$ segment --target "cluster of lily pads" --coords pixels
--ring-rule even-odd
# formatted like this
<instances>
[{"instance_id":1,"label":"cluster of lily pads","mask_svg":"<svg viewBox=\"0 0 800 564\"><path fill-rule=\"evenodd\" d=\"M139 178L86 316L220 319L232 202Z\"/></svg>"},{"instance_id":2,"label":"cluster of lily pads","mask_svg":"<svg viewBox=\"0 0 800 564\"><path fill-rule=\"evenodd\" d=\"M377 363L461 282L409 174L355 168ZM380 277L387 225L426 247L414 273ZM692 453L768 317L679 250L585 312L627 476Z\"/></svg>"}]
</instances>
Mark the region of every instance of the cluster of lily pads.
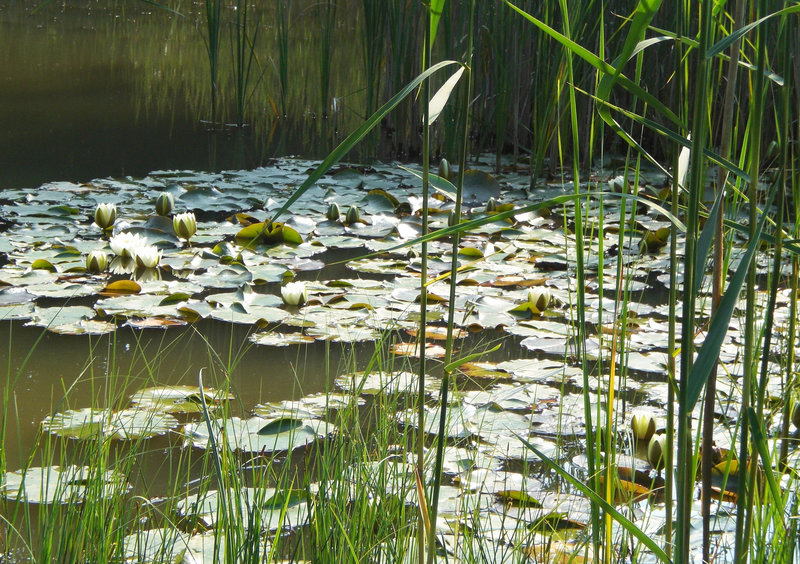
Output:
<instances>
[{"instance_id":1,"label":"cluster of lily pads","mask_svg":"<svg viewBox=\"0 0 800 564\"><path fill-rule=\"evenodd\" d=\"M415 174L395 166L342 167L323 177L280 223L269 221L315 163L285 158L268 168L214 174L185 171L156 172L144 179L98 180L85 184L53 183L33 192L5 191L0 208L11 224L0 243L0 319L17 320L63 334L111 333L123 322L133 327L166 327L206 319L252 326L251 342L261 346L297 346L322 341L344 342L377 341L392 333L392 355L442 357L443 323L448 303L452 249L448 238L428 243L428 326L419 336L421 246L412 242L421 234L419 180ZM586 472L585 460L569 449L584 438L584 393L593 406L601 405L602 375L588 377L588 390L574 355L575 238L562 208L494 217L572 192L571 184L541 183L531 193L528 177L509 172L496 178L482 164L466 175L464 217L454 217L452 194L438 187L428 202L433 231L470 219L486 218L488 222L464 235L456 257L459 270L455 298L457 341L504 338L502 354L461 366L462 385L448 411L446 435L460 446L447 449L441 530L450 535L466 513L479 514L489 528L508 500L538 500L516 506L509 522L528 523L543 519L579 529L586 522L587 502L581 496L558 493L545 476L509 471L514 462L537 460L518 440L522 436L581 476ZM622 261L625 288L635 297L627 301L625 369L629 375L617 390L624 401L648 404L650 413L665 417L668 306L646 296L669 280L669 259L659 245L647 243L648 232L661 237L671 226L656 209L639 206L635 220L638 236L618 240L620 205L613 197L584 201L589 224L586 319L591 330L584 345L589 359L601 361L608 337L621 327L610 292L617 290L616 261ZM299 405L257 406L248 416L187 423L181 431L185 444L203 448L223 437L237 451L288 450L339 432L324 414L309 407L321 400L303 398ZM131 437L131 429L170 421L167 413L155 418L97 409L52 415L44 424L50 432L87 436L64 430L89 425L91 436ZM631 445L630 484L649 483L663 466L664 437L650 432L650 414L645 424L633 417L633 434L649 447L642 457ZM388 374L345 374L335 382L355 397L410 392L418 385L412 374L404 372ZM721 361L729 371L718 383L719 395L731 399L718 416L735 419L740 331L734 325L722 349ZM657 171L643 171L639 191L657 198L664 177ZM592 179L592 188L611 192L629 189L627 181ZM418 426L417 413L399 409L395 417L399 426ZM440 411L431 406L422 425L434 433ZM731 445L730 431L721 427L715 436L719 445ZM789 310L784 301L778 307L777 333ZM656 535L664 515L648 520L649 531ZM409 460L382 461L403 473ZM67 303L78 295L93 301L91 307ZM61 307L45 306L45 297L65 300ZM427 378L431 399L440 382ZM176 205L188 210L168 219Z\"/></svg>"}]
</instances>

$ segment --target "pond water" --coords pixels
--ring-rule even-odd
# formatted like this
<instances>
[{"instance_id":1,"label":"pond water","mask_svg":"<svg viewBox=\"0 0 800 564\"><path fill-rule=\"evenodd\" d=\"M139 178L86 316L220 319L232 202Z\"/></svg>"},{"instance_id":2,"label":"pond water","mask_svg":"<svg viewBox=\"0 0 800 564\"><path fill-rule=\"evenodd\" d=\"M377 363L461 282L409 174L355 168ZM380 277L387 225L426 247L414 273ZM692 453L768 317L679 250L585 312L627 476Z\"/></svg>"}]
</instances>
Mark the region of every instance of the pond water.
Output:
<instances>
[{"instance_id":1,"label":"pond water","mask_svg":"<svg viewBox=\"0 0 800 564\"><path fill-rule=\"evenodd\" d=\"M344 16L353 13L352 2L341 1L332 39L336 46L331 61L330 91L337 104L327 119L322 119L316 93L318 39L310 31L320 25L318 11L313 3L296 3L290 15L291 83L286 93L287 116L275 115L272 104L279 104L276 70L275 3L251 7L250 19L266 25L258 42L259 68L253 71L245 126L210 127L209 73L203 33L204 8L198 3L183 1L167 3L175 13L141 2L109 0L66 0L57 2L0 2L0 64L3 68L0 149L0 188L37 186L52 180L84 181L103 176L145 175L152 170L177 167L204 170L254 168L272 157L293 154L321 157L334 146L340 130L349 131L363 118L361 89L351 87L364 81L361 66L348 63L361 57L359 44L345 39L358 32L359 19ZM233 13L227 6L223 14L223 61L220 72L219 121L233 124L229 34Z\"/></svg>"}]
</instances>

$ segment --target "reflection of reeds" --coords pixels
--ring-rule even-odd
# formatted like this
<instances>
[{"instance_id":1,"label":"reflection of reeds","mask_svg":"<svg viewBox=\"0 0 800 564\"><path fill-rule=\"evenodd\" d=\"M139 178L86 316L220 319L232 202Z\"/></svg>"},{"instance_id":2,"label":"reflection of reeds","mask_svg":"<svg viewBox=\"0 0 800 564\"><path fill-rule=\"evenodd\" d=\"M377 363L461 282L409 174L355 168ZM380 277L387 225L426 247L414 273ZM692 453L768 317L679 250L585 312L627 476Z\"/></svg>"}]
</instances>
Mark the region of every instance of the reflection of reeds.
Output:
<instances>
[{"instance_id":1,"label":"reflection of reeds","mask_svg":"<svg viewBox=\"0 0 800 564\"><path fill-rule=\"evenodd\" d=\"M216 127L217 111L219 62L221 34L221 20L222 0L205 0L206 26L206 34L204 38L205 42L209 66L211 107L211 121L212 127Z\"/></svg>"},{"instance_id":2,"label":"reflection of reeds","mask_svg":"<svg viewBox=\"0 0 800 564\"><path fill-rule=\"evenodd\" d=\"M250 85L254 61L256 63L256 45L258 38L260 27L258 20L253 27L248 24L248 1L238 0L236 7L233 25L234 71L234 84L236 115L237 125L242 126L245 120L246 106L250 93L254 87Z\"/></svg>"}]
</instances>

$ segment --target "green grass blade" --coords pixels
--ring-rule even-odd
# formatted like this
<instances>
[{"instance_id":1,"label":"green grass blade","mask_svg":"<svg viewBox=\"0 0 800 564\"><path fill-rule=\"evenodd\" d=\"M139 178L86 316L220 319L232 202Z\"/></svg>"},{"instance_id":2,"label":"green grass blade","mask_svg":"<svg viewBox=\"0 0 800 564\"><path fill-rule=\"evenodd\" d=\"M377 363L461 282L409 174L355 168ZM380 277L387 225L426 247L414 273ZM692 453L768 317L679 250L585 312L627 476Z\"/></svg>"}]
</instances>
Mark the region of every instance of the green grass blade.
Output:
<instances>
[{"instance_id":1,"label":"green grass blade","mask_svg":"<svg viewBox=\"0 0 800 564\"><path fill-rule=\"evenodd\" d=\"M688 375L687 406L687 412L691 412L699 399L703 388L715 364L731 318L738 300L738 296L745 280L754 255L759 246L760 236L767 218L765 213L756 230L755 235L749 243L742 260L732 278L723 296L718 309L711 321L706 338L701 347ZM766 208L770 206L774 197L775 190L773 186ZM682 343L683 348L690 345L687 343Z\"/></svg>"},{"instance_id":2,"label":"green grass blade","mask_svg":"<svg viewBox=\"0 0 800 564\"><path fill-rule=\"evenodd\" d=\"M732 44L758 26L775 16L789 14L789 13L800 12L800 5L793 5L772 13L742 27L710 47L706 54L706 58L711 58L727 50Z\"/></svg>"},{"instance_id":3,"label":"green grass blade","mask_svg":"<svg viewBox=\"0 0 800 564\"><path fill-rule=\"evenodd\" d=\"M444 9L445 0L432 0L430 3L430 27L429 34L431 47L433 45L436 35L440 19Z\"/></svg>"},{"instance_id":4,"label":"green grass blade","mask_svg":"<svg viewBox=\"0 0 800 564\"><path fill-rule=\"evenodd\" d=\"M772 499L773 506L772 511L775 515L782 515L782 509L785 504L781 494L780 488L775 479L768 447L762 428L762 423L759 419L753 407L748 407L747 412L753 442L760 455ZM785 525L781 519L774 519L779 527L778 535L783 535L785 532Z\"/></svg>"},{"instance_id":5,"label":"green grass blade","mask_svg":"<svg viewBox=\"0 0 800 564\"><path fill-rule=\"evenodd\" d=\"M517 435L521 442L571 485L596 503L626 530L630 534L651 550L661 562L670 563L670 559L666 552L651 538L626 517L619 512L603 498L552 460L523 438Z\"/></svg>"},{"instance_id":6,"label":"green grass blade","mask_svg":"<svg viewBox=\"0 0 800 564\"><path fill-rule=\"evenodd\" d=\"M551 27L517 7L508 0L506 0L506 4L572 52L605 74L614 75L617 83L681 128L685 128L678 116L662 102L624 75L611 65L587 49L563 35Z\"/></svg>"},{"instance_id":7,"label":"green grass blade","mask_svg":"<svg viewBox=\"0 0 800 564\"><path fill-rule=\"evenodd\" d=\"M725 193L724 189L719 192L703 228L698 239L695 261L695 270L696 274L694 282L694 292L698 293L702 284L703 277L702 275L705 271L706 262L711 246L716 227L717 220Z\"/></svg>"},{"instance_id":8,"label":"green grass blade","mask_svg":"<svg viewBox=\"0 0 800 564\"><path fill-rule=\"evenodd\" d=\"M296 201L309 189L335 164L339 161L369 133L390 112L404 99L411 93L426 79L445 67L455 64L460 64L456 61L444 61L434 65L419 75L380 108L366 121L335 148L311 173L301 186L299 186L282 207L276 212L271 221L276 221Z\"/></svg>"}]
</instances>

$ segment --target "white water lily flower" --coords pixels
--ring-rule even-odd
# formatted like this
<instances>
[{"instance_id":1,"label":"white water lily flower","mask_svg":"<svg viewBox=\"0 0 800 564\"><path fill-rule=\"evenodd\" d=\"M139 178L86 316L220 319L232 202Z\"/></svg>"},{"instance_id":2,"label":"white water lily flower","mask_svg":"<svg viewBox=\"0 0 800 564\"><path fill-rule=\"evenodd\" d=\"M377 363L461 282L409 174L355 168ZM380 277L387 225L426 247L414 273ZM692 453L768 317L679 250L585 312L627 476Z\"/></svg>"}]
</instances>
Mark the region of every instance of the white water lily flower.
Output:
<instances>
[{"instance_id":1,"label":"white water lily flower","mask_svg":"<svg viewBox=\"0 0 800 564\"><path fill-rule=\"evenodd\" d=\"M146 245L136 249L134 257L138 267L147 269L154 268L158 265L161 257L161 251L156 247L152 245Z\"/></svg>"},{"instance_id":2,"label":"white water lily flower","mask_svg":"<svg viewBox=\"0 0 800 564\"><path fill-rule=\"evenodd\" d=\"M94 214L94 221L101 229L106 230L112 227L116 219L116 214L117 212L116 205L112 203L100 203L96 208Z\"/></svg>"},{"instance_id":3,"label":"white water lily flower","mask_svg":"<svg viewBox=\"0 0 800 564\"><path fill-rule=\"evenodd\" d=\"M137 234L133 234L126 232L120 233L110 238L109 244L113 252L118 256L131 258L135 256L137 249L147 246L147 239Z\"/></svg>"},{"instance_id":4,"label":"white water lily flower","mask_svg":"<svg viewBox=\"0 0 800 564\"><path fill-rule=\"evenodd\" d=\"M180 238L184 239L188 242L191 237L195 234L197 228L195 214L191 212L178 214L173 218L173 225L176 235Z\"/></svg>"},{"instance_id":5,"label":"white water lily flower","mask_svg":"<svg viewBox=\"0 0 800 564\"><path fill-rule=\"evenodd\" d=\"M301 305L306 302L308 298L308 294L306 286L304 282L291 282L281 287L281 292L284 302L288 305Z\"/></svg>"},{"instance_id":6,"label":"white water lily flower","mask_svg":"<svg viewBox=\"0 0 800 564\"><path fill-rule=\"evenodd\" d=\"M528 301L533 307L536 310L535 313L540 313L546 310L552 302L552 296L549 289L543 286L531 288L528 294Z\"/></svg>"},{"instance_id":7,"label":"white water lily flower","mask_svg":"<svg viewBox=\"0 0 800 564\"><path fill-rule=\"evenodd\" d=\"M651 413L643 411L637 411L632 415L631 425L634 436L637 440L649 441L656 431L656 422Z\"/></svg>"},{"instance_id":8,"label":"white water lily flower","mask_svg":"<svg viewBox=\"0 0 800 564\"><path fill-rule=\"evenodd\" d=\"M102 251L94 250L89 253L86 260L86 270L93 273L99 273L104 271L108 265L108 255Z\"/></svg>"},{"instance_id":9,"label":"white water lily flower","mask_svg":"<svg viewBox=\"0 0 800 564\"><path fill-rule=\"evenodd\" d=\"M483 257L488 257L494 254L496 251L494 244L490 242L487 242L483 250Z\"/></svg>"}]
</instances>

